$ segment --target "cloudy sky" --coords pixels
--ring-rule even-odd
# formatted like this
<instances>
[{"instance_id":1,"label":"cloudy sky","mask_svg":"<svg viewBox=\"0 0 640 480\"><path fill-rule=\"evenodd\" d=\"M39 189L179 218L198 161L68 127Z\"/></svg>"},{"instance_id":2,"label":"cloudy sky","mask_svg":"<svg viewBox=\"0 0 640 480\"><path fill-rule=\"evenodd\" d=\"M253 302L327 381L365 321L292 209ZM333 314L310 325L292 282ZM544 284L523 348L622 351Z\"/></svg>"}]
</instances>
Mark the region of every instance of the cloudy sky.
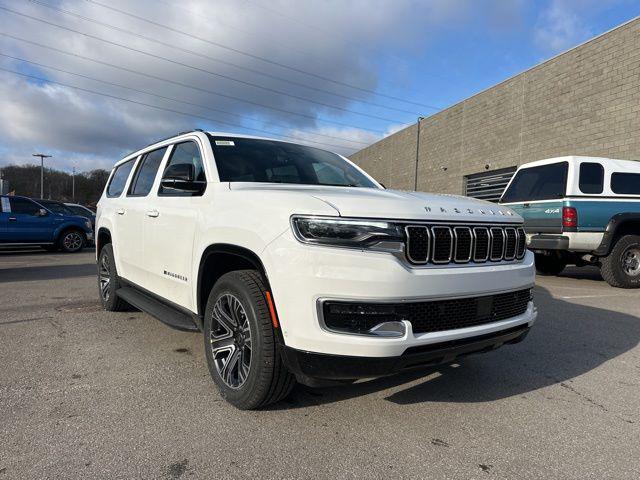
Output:
<instances>
[{"instance_id":1,"label":"cloudy sky","mask_svg":"<svg viewBox=\"0 0 640 480\"><path fill-rule=\"evenodd\" d=\"M40 151L54 155L49 165L62 170L108 168L123 154L166 136L194 128L293 139L348 154L415 121L419 115L427 116L640 14L640 0L82 0L0 0L0 165L33 162L31 154Z\"/></svg>"}]
</instances>

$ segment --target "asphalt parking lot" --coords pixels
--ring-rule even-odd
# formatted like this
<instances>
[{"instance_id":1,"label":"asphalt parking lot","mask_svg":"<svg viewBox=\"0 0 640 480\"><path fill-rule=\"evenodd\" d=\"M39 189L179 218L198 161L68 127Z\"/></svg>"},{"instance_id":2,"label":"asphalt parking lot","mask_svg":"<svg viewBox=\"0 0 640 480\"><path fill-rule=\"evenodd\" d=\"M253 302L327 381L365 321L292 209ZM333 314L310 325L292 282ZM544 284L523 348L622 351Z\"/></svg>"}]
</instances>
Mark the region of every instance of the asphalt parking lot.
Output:
<instances>
[{"instance_id":1,"label":"asphalt parking lot","mask_svg":"<svg viewBox=\"0 0 640 480\"><path fill-rule=\"evenodd\" d=\"M289 400L262 412L240 412L221 400L208 376L201 335L176 331L139 312L109 313L102 311L97 298L93 252L71 255L28 252L0 252L0 478L347 478L558 478L567 479L640 478L640 292L613 289L601 280L597 270L569 268L560 278L539 278L535 293L540 316L526 342L461 360L459 364L341 387L315 390L297 386Z\"/></svg>"}]
</instances>

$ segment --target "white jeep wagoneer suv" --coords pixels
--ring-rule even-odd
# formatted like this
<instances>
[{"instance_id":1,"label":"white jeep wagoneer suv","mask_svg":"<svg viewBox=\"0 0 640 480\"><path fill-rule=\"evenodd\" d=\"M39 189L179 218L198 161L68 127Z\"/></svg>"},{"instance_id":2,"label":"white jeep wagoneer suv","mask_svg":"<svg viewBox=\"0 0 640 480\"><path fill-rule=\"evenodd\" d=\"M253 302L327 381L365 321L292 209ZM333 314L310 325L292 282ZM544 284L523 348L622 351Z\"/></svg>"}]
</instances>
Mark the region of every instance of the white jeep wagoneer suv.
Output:
<instances>
[{"instance_id":1,"label":"white jeep wagoneer suv","mask_svg":"<svg viewBox=\"0 0 640 480\"><path fill-rule=\"evenodd\" d=\"M150 145L124 158L115 165L98 206L96 225L99 290L103 306L113 311L135 306L176 329L203 331L208 369L224 397L239 409L257 408L284 398L297 380L311 386L383 376L406 369L454 361L459 356L522 341L537 316L530 292L534 283L534 257L526 248L522 219L509 208L462 197L387 190L346 158L320 149L275 140L193 131Z\"/></svg>"}]
</instances>

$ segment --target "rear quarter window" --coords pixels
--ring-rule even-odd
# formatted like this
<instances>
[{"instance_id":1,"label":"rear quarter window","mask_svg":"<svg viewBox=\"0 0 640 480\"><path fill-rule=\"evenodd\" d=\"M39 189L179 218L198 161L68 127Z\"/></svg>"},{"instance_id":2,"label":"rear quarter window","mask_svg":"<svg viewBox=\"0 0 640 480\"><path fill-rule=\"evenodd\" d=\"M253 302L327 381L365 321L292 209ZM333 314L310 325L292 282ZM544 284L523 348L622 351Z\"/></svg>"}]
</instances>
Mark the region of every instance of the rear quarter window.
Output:
<instances>
[{"instance_id":1,"label":"rear quarter window","mask_svg":"<svg viewBox=\"0 0 640 480\"><path fill-rule=\"evenodd\" d=\"M120 196L124 190L127 180L132 169L134 163L134 159L128 161L117 166L107 187L107 197L111 198Z\"/></svg>"},{"instance_id":2,"label":"rear quarter window","mask_svg":"<svg viewBox=\"0 0 640 480\"><path fill-rule=\"evenodd\" d=\"M614 172L611 177L611 190L617 194L640 195L640 173L630 173Z\"/></svg>"},{"instance_id":3,"label":"rear quarter window","mask_svg":"<svg viewBox=\"0 0 640 480\"><path fill-rule=\"evenodd\" d=\"M556 199L565 197L568 167L568 162L561 162L533 167L524 168L517 171L511 183L501 199L501 203Z\"/></svg>"}]
</instances>

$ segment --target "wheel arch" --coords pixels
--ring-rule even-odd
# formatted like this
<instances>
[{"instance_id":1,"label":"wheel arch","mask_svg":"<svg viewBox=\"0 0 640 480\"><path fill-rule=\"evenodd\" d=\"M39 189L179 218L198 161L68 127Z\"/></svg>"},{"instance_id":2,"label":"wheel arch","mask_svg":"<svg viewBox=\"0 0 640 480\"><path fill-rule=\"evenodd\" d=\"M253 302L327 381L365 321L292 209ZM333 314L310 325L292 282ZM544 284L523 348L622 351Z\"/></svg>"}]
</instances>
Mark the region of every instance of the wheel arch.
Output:
<instances>
[{"instance_id":1,"label":"wheel arch","mask_svg":"<svg viewBox=\"0 0 640 480\"><path fill-rule=\"evenodd\" d=\"M640 235L640 212L628 212L614 215L608 222L601 242L597 249L593 252L598 256L605 256L609 254L616 242L621 236L629 234L636 234Z\"/></svg>"},{"instance_id":2,"label":"wheel arch","mask_svg":"<svg viewBox=\"0 0 640 480\"><path fill-rule=\"evenodd\" d=\"M223 275L231 271L249 269L257 270L261 274L266 285L268 285L266 270L262 261L258 255L250 249L236 245L220 243L211 245L206 248L201 256L198 271L196 299L197 303L197 314L201 319L204 314L207 299L211 290L219 278Z\"/></svg>"},{"instance_id":3,"label":"wheel arch","mask_svg":"<svg viewBox=\"0 0 640 480\"><path fill-rule=\"evenodd\" d=\"M96 243L96 252L97 256L99 256L101 249L107 244L112 242L112 238L111 233L109 229L105 227L100 227L97 232L95 241Z\"/></svg>"}]
</instances>

